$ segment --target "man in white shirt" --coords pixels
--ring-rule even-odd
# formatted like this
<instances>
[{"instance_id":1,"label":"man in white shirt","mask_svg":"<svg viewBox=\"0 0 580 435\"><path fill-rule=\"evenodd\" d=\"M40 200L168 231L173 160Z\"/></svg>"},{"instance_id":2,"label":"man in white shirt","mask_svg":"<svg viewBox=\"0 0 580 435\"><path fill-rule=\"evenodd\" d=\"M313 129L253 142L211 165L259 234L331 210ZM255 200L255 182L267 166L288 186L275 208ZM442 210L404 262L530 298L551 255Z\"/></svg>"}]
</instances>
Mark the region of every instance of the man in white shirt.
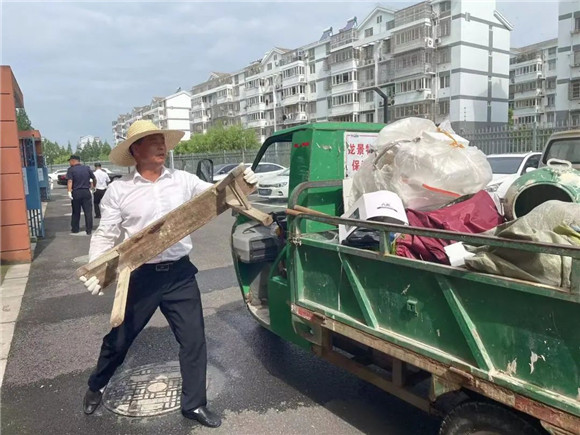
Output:
<instances>
[{"instance_id":1,"label":"man in white shirt","mask_svg":"<svg viewBox=\"0 0 580 435\"><path fill-rule=\"evenodd\" d=\"M146 325L159 306L165 316L180 346L179 357L182 379L181 411L184 417L195 420L208 427L218 427L221 423L220 417L207 409L206 388L206 374L207 358L203 316L199 289L195 277L197 269L188 259L192 247L191 237L186 237L131 273L124 323L114 328L104 337L96 368L90 376L82 407L86 414L92 414L101 402L102 391L123 361L132 342ZM89 262L94 260L112 247L121 236L128 238L212 185L185 171L167 169L164 165L168 150L176 146L183 135L182 131L160 130L150 121L139 120L128 129L128 138L113 149L109 157L112 162L120 166L136 166L135 171L112 183L107 190L101 203L102 215L99 227L94 233L90 243ZM99 293L100 287L94 276L84 283L93 294ZM248 183L254 184L258 181L252 170L246 170L244 177Z\"/></svg>"},{"instance_id":2,"label":"man in white shirt","mask_svg":"<svg viewBox=\"0 0 580 435\"><path fill-rule=\"evenodd\" d=\"M96 183L95 190L93 195L93 199L95 212L95 218L100 220L101 216L100 203L106 191L107 187L111 180L107 173L102 169L102 166L99 162L94 164L95 169L93 172L96 179Z\"/></svg>"}]
</instances>

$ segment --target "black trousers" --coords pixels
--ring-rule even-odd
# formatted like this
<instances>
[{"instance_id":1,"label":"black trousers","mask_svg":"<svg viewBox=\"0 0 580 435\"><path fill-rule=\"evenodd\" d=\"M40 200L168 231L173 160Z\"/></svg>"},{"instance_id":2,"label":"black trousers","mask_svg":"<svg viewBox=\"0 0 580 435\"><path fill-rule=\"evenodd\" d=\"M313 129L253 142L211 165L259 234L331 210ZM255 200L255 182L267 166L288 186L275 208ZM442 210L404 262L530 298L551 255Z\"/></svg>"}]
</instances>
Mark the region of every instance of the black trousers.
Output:
<instances>
[{"instance_id":1,"label":"black trousers","mask_svg":"<svg viewBox=\"0 0 580 435\"><path fill-rule=\"evenodd\" d=\"M93 223L92 208L92 196L89 189L77 189L72 191L73 198L72 203L71 230L74 233L79 232L81 207L85 217L85 229L88 233L92 232Z\"/></svg>"},{"instance_id":2,"label":"black trousers","mask_svg":"<svg viewBox=\"0 0 580 435\"><path fill-rule=\"evenodd\" d=\"M101 216L100 206L99 205L106 191L106 189L96 189L93 195L93 199L95 212L95 218L100 218Z\"/></svg>"},{"instance_id":3,"label":"black trousers","mask_svg":"<svg viewBox=\"0 0 580 435\"><path fill-rule=\"evenodd\" d=\"M195 277L198 269L190 262L187 256L171 264L144 265L132 272L130 282L124 322L118 327L114 328L104 337L96 368L89 378L88 385L91 390L96 391L106 386L117 368L122 364L131 344L148 322L159 306L165 316L180 347L179 353L180 369L183 383L182 388L181 407L188 412L206 404L206 379L207 359L203 317L200 293Z\"/></svg>"}]
</instances>

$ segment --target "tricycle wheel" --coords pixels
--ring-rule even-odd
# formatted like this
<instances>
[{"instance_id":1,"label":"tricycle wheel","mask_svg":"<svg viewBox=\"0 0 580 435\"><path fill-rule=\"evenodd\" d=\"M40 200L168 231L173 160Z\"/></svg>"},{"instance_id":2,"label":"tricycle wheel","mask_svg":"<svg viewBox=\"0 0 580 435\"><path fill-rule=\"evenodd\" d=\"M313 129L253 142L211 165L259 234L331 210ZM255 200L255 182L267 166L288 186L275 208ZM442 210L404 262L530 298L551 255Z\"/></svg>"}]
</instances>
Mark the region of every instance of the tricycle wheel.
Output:
<instances>
[{"instance_id":1,"label":"tricycle wheel","mask_svg":"<svg viewBox=\"0 0 580 435\"><path fill-rule=\"evenodd\" d=\"M539 435L545 432L535 426L522 415L512 411L500 405L484 402L466 402L454 408L444 419L440 428L439 435Z\"/></svg>"}]
</instances>

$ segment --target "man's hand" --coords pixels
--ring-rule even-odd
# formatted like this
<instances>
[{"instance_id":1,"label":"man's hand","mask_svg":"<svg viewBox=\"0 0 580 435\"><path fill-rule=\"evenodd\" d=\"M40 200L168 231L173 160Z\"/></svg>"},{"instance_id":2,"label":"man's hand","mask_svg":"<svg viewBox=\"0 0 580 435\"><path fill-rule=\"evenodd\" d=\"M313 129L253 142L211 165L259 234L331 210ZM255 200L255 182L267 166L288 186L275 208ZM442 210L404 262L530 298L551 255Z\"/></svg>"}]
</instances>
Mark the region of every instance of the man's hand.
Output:
<instances>
[{"instance_id":1,"label":"man's hand","mask_svg":"<svg viewBox=\"0 0 580 435\"><path fill-rule=\"evenodd\" d=\"M68 196L72 202L73 199L73 196L71 191L68 191Z\"/></svg>"},{"instance_id":2,"label":"man's hand","mask_svg":"<svg viewBox=\"0 0 580 435\"><path fill-rule=\"evenodd\" d=\"M101 285L99 284L99 280L94 276L88 279L88 280L84 276L79 278L84 284L88 291L93 295L103 295L103 292L99 291L101 290Z\"/></svg>"},{"instance_id":3,"label":"man's hand","mask_svg":"<svg viewBox=\"0 0 580 435\"><path fill-rule=\"evenodd\" d=\"M258 179L254 172L253 172L251 168L246 168L243 174L244 176L244 180L249 184L253 185L257 183L258 181Z\"/></svg>"}]
</instances>

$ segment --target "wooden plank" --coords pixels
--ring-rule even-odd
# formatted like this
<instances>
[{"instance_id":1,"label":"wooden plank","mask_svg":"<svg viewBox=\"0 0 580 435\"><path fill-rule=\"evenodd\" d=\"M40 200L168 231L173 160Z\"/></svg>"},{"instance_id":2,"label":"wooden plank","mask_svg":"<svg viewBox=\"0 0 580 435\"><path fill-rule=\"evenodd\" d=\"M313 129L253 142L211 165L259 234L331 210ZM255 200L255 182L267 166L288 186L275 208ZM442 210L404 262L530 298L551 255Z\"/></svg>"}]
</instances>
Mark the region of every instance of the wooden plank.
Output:
<instances>
[{"instance_id":1,"label":"wooden plank","mask_svg":"<svg viewBox=\"0 0 580 435\"><path fill-rule=\"evenodd\" d=\"M255 185L248 184L243 178L244 165L240 165L219 183L200 194L151 224L130 238L124 241L92 262L79 268L76 272L76 276L89 278L96 275L103 289L117 279L120 271L128 267L131 271L155 257L165 250L207 223L230 207L229 203L239 204L237 197L232 190L227 188L231 183L237 183L239 193L247 195L255 191ZM244 214L258 214L250 211Z\"/></svg>"},{"instance_id":2,"label":"wooden plank","mask_svg":"<svg viewBox=\"0 0 580 435\"><path fill-rule=\"evenodd\" d=\"M125 267L119 274L118 282L112 310L111 314L110 323L113 328L117 327L123 323L125 314L131 270L129 267Z\"/></svg>"}]
</instances>

